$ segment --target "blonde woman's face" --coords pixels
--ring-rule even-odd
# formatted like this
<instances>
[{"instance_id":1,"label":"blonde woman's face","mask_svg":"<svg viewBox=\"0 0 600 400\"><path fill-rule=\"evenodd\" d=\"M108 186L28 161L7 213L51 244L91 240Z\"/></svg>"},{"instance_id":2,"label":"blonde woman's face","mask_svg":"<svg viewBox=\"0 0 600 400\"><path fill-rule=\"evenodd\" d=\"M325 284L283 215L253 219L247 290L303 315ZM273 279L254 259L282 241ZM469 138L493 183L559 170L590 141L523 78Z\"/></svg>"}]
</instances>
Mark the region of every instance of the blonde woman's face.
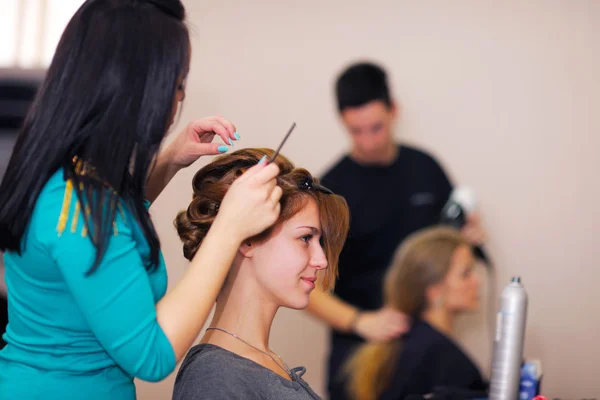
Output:
<instances>
[{"instance_id":1,"label":"blonde woman's face","mask_svg":"<svg viewBox=\"0 0 600 400\"><path fill-rule=\"evenodd\" d=\"M475 311L479 309L480 303L480 280L477 274L475 259L470 248L464 245L457 248L453 254L449 271L444 282L444 306L451 311L456 312Z\"/></svg>"}]
</instances>

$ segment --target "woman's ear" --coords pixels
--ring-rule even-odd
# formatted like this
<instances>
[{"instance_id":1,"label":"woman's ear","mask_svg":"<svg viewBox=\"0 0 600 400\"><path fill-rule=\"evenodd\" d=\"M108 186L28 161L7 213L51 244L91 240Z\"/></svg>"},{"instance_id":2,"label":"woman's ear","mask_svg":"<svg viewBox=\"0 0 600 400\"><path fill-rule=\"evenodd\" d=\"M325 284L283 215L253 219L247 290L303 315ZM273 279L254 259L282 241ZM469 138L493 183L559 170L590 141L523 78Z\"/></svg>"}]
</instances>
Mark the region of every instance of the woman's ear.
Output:
<instances>
[{"instance_id":1,"label":"woman's ear","mask_svg":"<svg viewBox=\"0 0 600 400\"><path fill-rule=\"evenodd\" d=\"M239 246L239 251L244 257L248 258L252 258L253 256L254 248L252 243L250 240L246 240Z\"/></svg>"}]
</instances>

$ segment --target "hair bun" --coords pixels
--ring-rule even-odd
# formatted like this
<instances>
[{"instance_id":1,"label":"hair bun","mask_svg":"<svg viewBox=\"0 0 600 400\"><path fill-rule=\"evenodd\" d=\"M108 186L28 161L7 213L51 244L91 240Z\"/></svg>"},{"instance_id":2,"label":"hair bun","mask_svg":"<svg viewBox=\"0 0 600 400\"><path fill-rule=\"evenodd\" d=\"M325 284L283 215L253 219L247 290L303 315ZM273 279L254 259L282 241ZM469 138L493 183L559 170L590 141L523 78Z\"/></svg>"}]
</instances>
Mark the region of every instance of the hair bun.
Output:
<instances>
[{"instance_id":1,"label":"hair bun","mask_svg":"<svg viewBox=\"0 0 600 400\"><path fill-rule=\"evenodd\" d=\"M218 212L219 204L212 200L199 196L195 196L186 211L181 211L177 216L174 222L175 227L183 244L183 249L184 257L191 261L200 246L215 218Z\"/></svg>"}]
</instances>

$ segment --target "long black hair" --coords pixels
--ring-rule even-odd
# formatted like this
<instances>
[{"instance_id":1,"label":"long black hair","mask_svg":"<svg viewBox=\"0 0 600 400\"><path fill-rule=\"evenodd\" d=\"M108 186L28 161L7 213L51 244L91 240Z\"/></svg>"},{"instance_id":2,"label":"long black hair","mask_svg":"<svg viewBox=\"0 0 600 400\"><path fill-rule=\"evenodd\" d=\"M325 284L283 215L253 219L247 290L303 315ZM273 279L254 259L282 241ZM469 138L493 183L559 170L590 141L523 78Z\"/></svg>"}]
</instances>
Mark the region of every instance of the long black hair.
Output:
<instances>
[{"instance_id":1,"label":"long black hair","mask_svg":"<svg viewBox=\"0 0 600 400\"><path fill-rule=\"evenodd\" d=\"M180 0L87 0L73 16L63 33L50 66L18 136L5 176L0 187L0 250L22 253L25 243L24 237L40 192L52 174L62 168L66 179L71 179L79 201L90 206L90 213L85 222L96 250L96 259L88 274L96 269L108 246L116 213L114 205L122 199L139 224L151 249L148 270L158 265L160 243L144 202L144 189L155 157L171 122L176 93L187 73L190 54L188 29L185 24L185 10ZM95 168L97 180L75 173L72 161L75 156Z\"/></svg>"}]
</instances>

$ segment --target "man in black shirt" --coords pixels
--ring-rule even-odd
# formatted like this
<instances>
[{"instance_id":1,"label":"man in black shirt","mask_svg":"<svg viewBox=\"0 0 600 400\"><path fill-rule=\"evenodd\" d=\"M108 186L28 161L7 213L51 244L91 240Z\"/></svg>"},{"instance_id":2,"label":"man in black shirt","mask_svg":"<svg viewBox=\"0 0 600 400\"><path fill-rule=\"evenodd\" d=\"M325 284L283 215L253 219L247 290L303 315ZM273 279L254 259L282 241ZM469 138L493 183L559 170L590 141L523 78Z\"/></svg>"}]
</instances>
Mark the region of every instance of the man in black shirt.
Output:
<instances>
[{"instance_id":1,"label":"man in black shirt","mask_svg":"<svg viewBox=\"0 0 600 400\"><path fill-rule=\"evenodd\" d=\"M450 196L452 186L444 171L434 158L422 150L395 143L392 130L398 111L390 95L385 71L379 66L369 63L360 63L351 66L340 75L336 83L336 90L338 110L352 141L352 151L336 163L323 177L322 183L347 200L350 210L351 222L349 235L339 260L339 276L333 295L318 291L313 292L308 310L332 326L328 374L329 400L348 399L341 376L344 363L355 348L365 340L372 341L387 340L406 332L408 323L404 315L395 310L382 307L382 284L385 273L394 253L403 240L413 232L437 223L443 206ZM472 214L462 232L474 244L481 244L485 238L477 214Z\"/></svg>"}]
</instances>

